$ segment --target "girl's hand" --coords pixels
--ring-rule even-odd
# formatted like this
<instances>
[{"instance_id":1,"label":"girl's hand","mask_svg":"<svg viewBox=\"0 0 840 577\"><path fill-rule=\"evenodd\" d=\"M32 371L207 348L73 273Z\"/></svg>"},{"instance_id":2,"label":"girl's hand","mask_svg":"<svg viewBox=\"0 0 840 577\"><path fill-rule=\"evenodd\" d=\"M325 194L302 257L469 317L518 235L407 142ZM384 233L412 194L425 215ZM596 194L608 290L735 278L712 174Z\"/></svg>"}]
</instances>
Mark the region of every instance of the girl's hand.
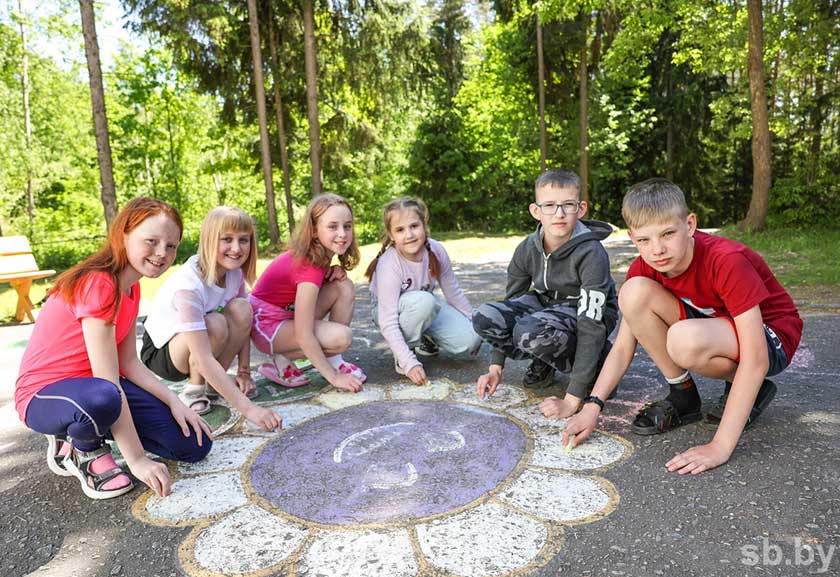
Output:
<instances>
[{"instance_id":1,"label":"girl's hand","mask_svg":"<svg viewBox=\"0 0 840 577\"><path fill-rule=\"evenodd\" d=\"M406 376L416 385L424 385L428 384L428 380L426 374L422 365L417 365L409 370Z\"/></svg>"},{"instance_id":2,"label":"girl's hand","mask_svg":"<svg viewBox=\"0 0 840 577\"><path fill-rule=\"evenodd\" d=\"M339 265L334 265L330 267L330 268L325 278L326 282L331 282L345 280L343 279L347 278L347 273L345 269Z\"/></svg>"},{"instance_id":3,"label":"girl's hand","mask_svg":"<svg viewBox=\"0 0 840 577\"><path fill-rule=\"evenodd\" d=\"M495 393L496 389L500 382L502 373L501 368L492 364L487 373L480 376L477 382L476 391L479 398L483 399L491 397Z\"/></svg>"},{"instance_id":4,"label":"girl's hand","mask_svg":"<svg viewBox=\"0 0 840 577\"><path fill-rule=\"evenodd\" d=\"M148 486L160 497L164 497L169 495L171 491L170 477L166 465L152 460L145 456L133 464L129 466L130 471L135 477Z\"/></svg>"},{"instance_id":5,"label":"girl's hand","mask_svg":"<svg viewBox=\"0 0 840 577\"><path fill-rule=\"evenodd\" d=\"M212 429L204 419L178 399L170 405L170 411L173 417L180 427L184 436L189 437L191 433L190 429L194 430L197 437L197 445L202 446L204 435L212 441Z\"/></svg>"},{"instance_id":6,"label":"girl's hand","mask_svg":"<svg viewBox=\"0 0 840 577\"><path fill-rule=\"evenodd\" d=\"M237 374L235 381L240 390L246 397L250 398L256 392L256 385L251 376L250 370L239 370Z\"/></svg>"},{"instance_id":7,"label":"girl's hand","mask_svg":"<svg viewBox=\"0 0 840 577\"><path fill-rule=\"evenodd\" d=\"M347 390L354 393L358 392L362 390L362 383L360 379L352 374L338 373L331 382L332 385L337 388Z\"/></svg>"},{"instance_id":8,"label":"girl's hand","mask_svg":"<svg viewBox=\"0 0 840 577\"><path fill-rule=\"evenodd\" d=\"M282 421L281 417L269 409L250 403L251 407L245 412L245 417L250 421L257 425L262 429L269 432L282 429Z\"/></svg>"}]
</instances>

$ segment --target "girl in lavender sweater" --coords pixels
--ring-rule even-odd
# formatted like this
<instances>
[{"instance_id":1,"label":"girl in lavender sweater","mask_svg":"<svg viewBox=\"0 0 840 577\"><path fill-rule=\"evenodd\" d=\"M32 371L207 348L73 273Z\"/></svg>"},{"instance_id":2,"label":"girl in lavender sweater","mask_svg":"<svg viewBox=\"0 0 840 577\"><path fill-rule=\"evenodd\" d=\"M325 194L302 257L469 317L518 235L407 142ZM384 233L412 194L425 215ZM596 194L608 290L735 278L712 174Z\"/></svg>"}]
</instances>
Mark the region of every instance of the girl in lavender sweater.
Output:
<instances>
[{"instance_id":1,"label":"girl in lavender sweater","mask_svg":"<svg viewBox=\"0 0 840 577\"><path fill-rule=\"evenodd\" d=\"M428 237L428 208L419 198L398 198L384 205L383 214L384 231L382 249L367 269L366 275L370 282L374 318L394 355L396 371L418 385L427 383L426 371L416 355L427 357L437 355L440 349L455 355L476 355L482 342L473 329L471 319L473 310L457 281L448 254L440 243ZM439 284L446 299L432 293Z\"/></svg>"}]
</instances>

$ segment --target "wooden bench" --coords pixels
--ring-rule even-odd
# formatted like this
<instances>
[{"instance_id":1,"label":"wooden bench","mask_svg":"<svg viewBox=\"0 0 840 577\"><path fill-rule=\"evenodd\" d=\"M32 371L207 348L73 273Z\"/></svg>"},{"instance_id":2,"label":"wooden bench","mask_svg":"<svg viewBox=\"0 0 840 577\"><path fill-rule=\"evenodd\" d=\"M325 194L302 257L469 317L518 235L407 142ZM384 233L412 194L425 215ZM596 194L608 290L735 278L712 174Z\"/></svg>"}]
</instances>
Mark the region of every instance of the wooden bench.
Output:
<instances>
[{"instance_id":1,"label":"wooden bench","mask_svg":"<svg viewBox=\"0 0 840 577\"><path fill-rule=\"evenodd\" d=\"M15 317L18 322L22 322L26 316L34 323L32 312L34 307L29 297L30 288L34 280L48 277L55 274L55 270L40 270L33 255L27 238L23 236L0 237L0 282L9 282L15 289L18 295Z\"/></svg>"}]
</instances>

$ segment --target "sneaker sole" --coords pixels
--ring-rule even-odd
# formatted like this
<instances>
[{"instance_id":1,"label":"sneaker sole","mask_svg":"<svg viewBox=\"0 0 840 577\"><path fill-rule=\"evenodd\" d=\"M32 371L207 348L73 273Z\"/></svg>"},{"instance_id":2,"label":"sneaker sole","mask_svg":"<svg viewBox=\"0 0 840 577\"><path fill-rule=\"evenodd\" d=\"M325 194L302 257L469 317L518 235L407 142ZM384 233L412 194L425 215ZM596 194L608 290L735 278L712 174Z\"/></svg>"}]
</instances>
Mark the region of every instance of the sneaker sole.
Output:
<instances>
[{"instance_id":1,"label":"sneaker sole","mask_svg":"<svg viewBox=\"0 0 840 577\"><path fill-rule=\"evenodd\" d=\"M59 439L54 435L46 435L48 440L47 457L47 464L49 469L56 475L64 477L74 476L74 474L66 469L63 465L63 457L58 456L58 443ZM62 443L67 441L62 439Z\"/></svg>"}]
</instances>

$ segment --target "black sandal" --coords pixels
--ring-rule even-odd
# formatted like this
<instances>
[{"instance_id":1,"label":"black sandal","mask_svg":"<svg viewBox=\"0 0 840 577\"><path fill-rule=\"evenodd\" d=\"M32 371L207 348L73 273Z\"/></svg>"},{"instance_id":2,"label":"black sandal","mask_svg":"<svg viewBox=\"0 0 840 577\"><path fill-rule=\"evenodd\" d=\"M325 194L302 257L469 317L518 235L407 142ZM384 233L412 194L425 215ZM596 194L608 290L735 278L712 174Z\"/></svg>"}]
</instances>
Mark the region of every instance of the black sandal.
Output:
<instances>
[{"instance_id":1,"label":"black sandal","mask_svg":"<svg viewBox=\"0 0 840 577\"><path fill-rule=\"evenodd\" d=\"M748 429L763 412L774 398L777 391L777 387L774 382L765 378L757 394L756 400L744 429ZM720 397L716 406L706 413L703 424L716 429L720 424L728 398L729 392L728 390Z\"/></svg>"},{"instance_id":2,"label":"black sandal","mask_svg":"<svg viewBox=\"0 0 840 577\"><path fill-rule=\"evenodd\" d=\"M681 426L700 420L703 416L700 411L684 414L680 414L672 402L667 399L663 399L646 403L636 416L632 425L633 432L640 435L651 435L660 434Z\"/></svg>"},{"instance_id":3,"label":"black sandal","mask_svg":"<svg viewBox=\"0 0 840 577\"><path fill-rule=\"evenodd\" d=\"M64 459L63 464L68 471L79 479L83 493L93 499L105 499L117 497L130 491L135 487L129 476L129 484L107 490L103 486L113 479L121 475L127 476L126 472L115 463L114 467L97 474L91 470L92 463L106 455L110 457L111 449L106 443L99 448L92 451L83 451L73 448L70 454Z\"/></svg>"}]
</instances>

